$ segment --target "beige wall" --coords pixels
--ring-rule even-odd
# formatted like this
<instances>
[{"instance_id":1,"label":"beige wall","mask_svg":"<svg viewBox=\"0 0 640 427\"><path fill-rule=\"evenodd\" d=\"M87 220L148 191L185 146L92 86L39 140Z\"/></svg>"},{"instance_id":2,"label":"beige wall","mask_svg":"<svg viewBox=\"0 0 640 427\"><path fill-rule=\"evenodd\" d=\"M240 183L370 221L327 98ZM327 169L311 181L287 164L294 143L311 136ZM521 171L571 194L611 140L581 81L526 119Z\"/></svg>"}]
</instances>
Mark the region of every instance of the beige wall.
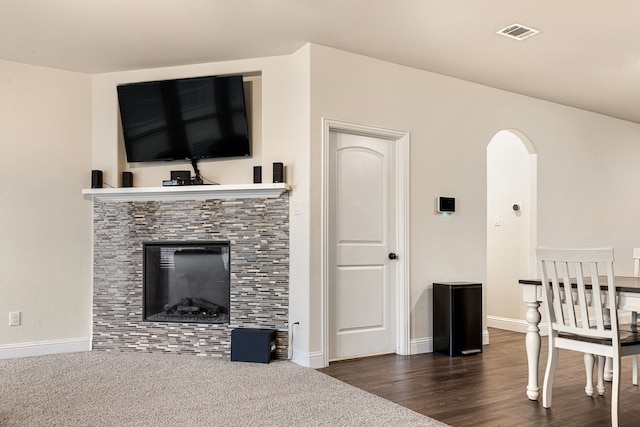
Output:
<instances>
[{"instance_id":1,"label":"beige wall","mask_svg":"<svg viewBox=\"0 0 640 427\"><path fill-rule=\"evenodd\" d=\"M411 225L410 229L411 249L411 337L414 348L427 349L431 333L431 286L434 281L461 280L486 282L486 148L492 137L502 129L514 129L528 136L538 153L538 243L546 245L613 245L618 253L617 269L622 273L631 271L631 247L640 240L640 228L636 226L640 210L637 188L640 184L640 170L636 160L640 155L640 125L423 71L417 70L313 44L311 51L311 177L312 215L320 211L321 199L313 190L320 186L321 156L321 117L410 131L411 135ZM434 215L433 200L439 195L456 196L457 212L449 217ZM321 291L320 275L313 274L311 284L311 296L318 298ZM314 329L311 334L310 351L321 349L320 329ZM311 243L320 241L320 222L312 216ZM312 267L320 261L319 245L312 244ZM321 315L320 308L312 307L312 329ZM520 300L508 298L501 303L521 306Z\"/></svg>"},{"instance_id":2,"label":"beige wall","mask_svg":"<svg viewBox=\"0 0 640 427\"><path fill-rule=\"evenodd\" d=\"M261 163L267 178L274 160L287 164L287 180L292 186L291 202L300 204L302 215L291 215L291 321L302 323L294 331L294 361L315 366L323 357L322 334L321 234L322 206L322 118L410 131L411 144L410 221L411 338L413 351L427 351L431 341L431 283L444 280L487 281L486 146L501 129L513 129L527 136L538 152L538 243L546 245L614 245L619 273L631 273L630 249L640 243L640 231L636 226L640 205L636 196L640 175L635 159L640 157L640 125L350 53L316 45L308 45L288 56L96 75L92 77L13 64L1 64L3 97L0 101L3 147L10 157L3 156L3 180L17 185L1 184L2 218L0 302L0 344L90 335L90 204L79 196L81 188L89 186L89 169L103 169L106 182L117 186L120 172L126 168L119 139L116 84L128 82L199 75L244 73L254 75L260 89L253 112L261 123L253 138L257 144L253 159L201 162L202 174L224 184L251 182L251 167ZM157 186L167 177L174 164L133 168L135 186ZM12 309L38 318L36 328L20 327L9 338L5 320ZM37 263L17 260L33 240L57 248L55 258L46 258L36 251ZM457 212L447 218L434 214L433 201L437 195L456 196ZM28 158L35 142L47 141L47 153L38 160ZM44 81L45 97L27 83ZM60 155L59 147L81 151L77 156ZM7 81L25 80L20 91ZM53 228L53 218L64 225ZM521 304L508 298L503 304Z\"/></svg>"},{"instance_id":3,"label":"beige wall","mask_svg":"<svg viewBox=\"0 0 640 427\"><path fill-rule=\"evenodd\" d=\"M294 337L291 356L294 361L305 366L310 366L309 359L314 356L310 354L311 328L311 308L318 303L311 299L309 284L312 276L310 250L312 246L309 233L312 213L310 206L310 145L309 141L310 129L310 46L306 45L291 56L291 73L288 77L293 108L289 122L295 156L295 164L291 165L287 172L293 186L290 201L293 212L298 205L302 214L294 214L290 216L291 243L290 260L290 323L300 322L298 326L293 326L292 331Z\"/></svg>"},{"instance_id":4,"label":"beige wall","mask_svg":"<svg viewBox=\"0 0 640 427\"><path fill-rule=\"evenodd\" d=\"M530 222L535 204L530 198L529 194L531 186L530 180L532 175L531 164L536 155L529 153L523 141L514 133L507 131L500 131L487 146L487 277L485 285L487 324L491 326L507 328L502 322L509 323L509 319L524 319L524 304L518 303L522 296L522 290L513 285L519 278L536 276L535 263L531 267L531 247L536 245L530 235ZM519 203L522 208L517 212L512 209L514 203Z\"/></svg>"},{"instance_id":5,"label":"beige wall","mask_svg":"<svg viewBox=\"0 0 640 427\"><path fill-rule=\"evenodd\" d=\"M46 341L62 341L79 338L84 339L90 336L91 290L91 203L82 197L81 189L90 186L91 153L91 77L87 75L0 61L0 340L0 345ZM22 326L8 327L9 311L22 311Z\"/></svg>"}]
</instances>

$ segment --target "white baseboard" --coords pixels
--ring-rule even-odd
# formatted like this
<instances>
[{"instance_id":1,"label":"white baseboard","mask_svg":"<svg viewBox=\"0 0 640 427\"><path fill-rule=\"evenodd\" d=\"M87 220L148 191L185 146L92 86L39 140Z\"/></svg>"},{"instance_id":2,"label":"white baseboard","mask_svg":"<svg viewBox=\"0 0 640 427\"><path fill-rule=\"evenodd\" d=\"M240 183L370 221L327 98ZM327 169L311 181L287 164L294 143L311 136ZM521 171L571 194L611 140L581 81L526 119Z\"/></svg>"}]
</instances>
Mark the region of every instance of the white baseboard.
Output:
<instances>
[{"instance_id":1,"label":"white baseboard","mask_svg":"<svg viewBox=\"0 0 640 427\"><path fill-rule=\"evenodd\" d=\"M322 352L305 353L301 353L295 350L292 356L291 361L301 366L317 369L321 368L326 367L324 363L324 358Z\"/></svg>"},{"instance_id":2,"label":"white baseboard","mask_svg":"<svg viewBox=\"0 0 640 427\"><path fill-rule=\"evenodd\" d=\"M44 355L69 352L91 351L91 338L86 337L84 338L75 338L60 340L54 340L33 342L10 344L0 345L0 359L4 359Z\"/></svg>"},{"instance_id":3,"label":"white baseboard","mask_svg":"<svg viewBox=\"0 0 640 427\"><path fill-rule=\"evenodd\" d=\"M489 327L517 332L526 333L528 325L525 320L521 319L505 318L506 317L493 316L487 315L487 326Z\"/></svg>"},{"instance_id":4,"label":"white baseboard","mask_svg":"<svg viewBox=\"0 0 640 427\"><path fill-rule=\"evenodd\" d=\"M317 369L325 367L322 352L317 352L306 354L294 352L291 361L302 366ZM433 352L433 337L428 337L426 338L420 338L412 339L410 343L410 355ZM482 333L482 339L483 345L489 345L489 335L488 330L484 329Z\"/></svg>"},{"instance_id":5,"label":"white baseboard","mask_svg":"<svg viewBox=\"0 0 640 427\"><path fill-rule=\"evenodd\" d=\"M429 353L433 352L433 340L432 336L427 338L422 338L412 339L410 343L410 354L412 355L414 354Z\"/></svg>"},{"instance_id":6,"label":"white baseboard","mask_svg":"<svg viewBox=\"0 0 640 427\"><path fill-rule=\"evenodd\" d=\"M526 333L528 326L527 322L523 319L518 319L508 318L496 316L487 315L487 326L490 327L522 333ZM548 327L546 322L541 322L538 327L539 327L541 336L546 336L548 333Z\"/></svg>"}]
</instances>

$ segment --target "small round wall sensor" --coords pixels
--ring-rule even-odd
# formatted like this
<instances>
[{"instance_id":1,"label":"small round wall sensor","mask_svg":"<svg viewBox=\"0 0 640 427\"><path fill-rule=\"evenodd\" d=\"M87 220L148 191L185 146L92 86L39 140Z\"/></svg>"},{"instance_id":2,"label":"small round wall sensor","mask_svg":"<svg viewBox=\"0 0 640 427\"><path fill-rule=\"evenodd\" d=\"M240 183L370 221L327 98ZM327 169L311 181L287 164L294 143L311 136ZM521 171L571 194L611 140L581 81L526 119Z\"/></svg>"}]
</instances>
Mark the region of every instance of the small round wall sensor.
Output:
<instances>
[{"instance_id":1,"label":"small round wall sensor","mask_svg":"<svg viewBox=\"0 0 640 427\"><path fill-rule=\"evenodd\" d=\"M521 205L518 203L514 203L512 206L513 211L516 212L520 211L521 209Z\"/></svg>"}]
</instances>

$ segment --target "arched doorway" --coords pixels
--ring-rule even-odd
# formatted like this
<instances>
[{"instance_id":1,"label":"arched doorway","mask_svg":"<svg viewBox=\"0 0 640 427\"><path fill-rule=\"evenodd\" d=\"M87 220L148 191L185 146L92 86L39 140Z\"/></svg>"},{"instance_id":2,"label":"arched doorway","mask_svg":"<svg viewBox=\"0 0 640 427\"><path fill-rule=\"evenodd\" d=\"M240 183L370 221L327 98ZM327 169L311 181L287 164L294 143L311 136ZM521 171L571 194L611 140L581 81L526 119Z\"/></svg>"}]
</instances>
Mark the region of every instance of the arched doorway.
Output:
<instances>
[{"instance_id":1,"label":"arched doorway","mask_svg":"<svg viewBox=\"0 0 640 427\"><path fill-rule=\"evenodd\" d=\"M522 289L517 285L519 278L536 276L535 247L537 243L537 155L532 143L524 134L515 130L502 130L495 135L487 146L487 259L486 310L487 326L522 332L526 332L525 312L526 308L522 302Z\"/></svg>"}]
</instances>

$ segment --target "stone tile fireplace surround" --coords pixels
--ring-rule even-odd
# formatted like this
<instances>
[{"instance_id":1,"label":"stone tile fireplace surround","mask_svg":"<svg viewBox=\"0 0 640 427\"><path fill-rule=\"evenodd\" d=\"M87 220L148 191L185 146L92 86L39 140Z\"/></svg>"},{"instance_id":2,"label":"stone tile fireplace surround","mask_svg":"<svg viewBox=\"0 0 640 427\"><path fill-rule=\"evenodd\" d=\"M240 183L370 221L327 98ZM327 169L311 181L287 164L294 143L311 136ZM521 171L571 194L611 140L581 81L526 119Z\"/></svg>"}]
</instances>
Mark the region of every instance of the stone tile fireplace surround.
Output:
<instances>
[{"instance_id":1,"label":"stone tile fireplace surround","mask_svg":"<svg viewBox=\"0 0 640 427\"><path fill-rule=\"evenodd\" d=\"M236 328L249 327L277 329L277 358L286 358L288 338L287 330L289 293L289 199L286 189L267 196L255 195L244 197L242 191L229 196L224 191L226 186L216 186L218 190L212 198L198 193L196 200L189 200L192 196L153 195L133 189L85 190L85 194L94 199L93 214L94 257L93 288L93 349L111 351L167 352L213 356L229 356L231 331ZM142 321L143 254L142 243L163 241L230 241L231 290L229 324L203 324L148 322Z\"/></svg>"}]
</instances>

